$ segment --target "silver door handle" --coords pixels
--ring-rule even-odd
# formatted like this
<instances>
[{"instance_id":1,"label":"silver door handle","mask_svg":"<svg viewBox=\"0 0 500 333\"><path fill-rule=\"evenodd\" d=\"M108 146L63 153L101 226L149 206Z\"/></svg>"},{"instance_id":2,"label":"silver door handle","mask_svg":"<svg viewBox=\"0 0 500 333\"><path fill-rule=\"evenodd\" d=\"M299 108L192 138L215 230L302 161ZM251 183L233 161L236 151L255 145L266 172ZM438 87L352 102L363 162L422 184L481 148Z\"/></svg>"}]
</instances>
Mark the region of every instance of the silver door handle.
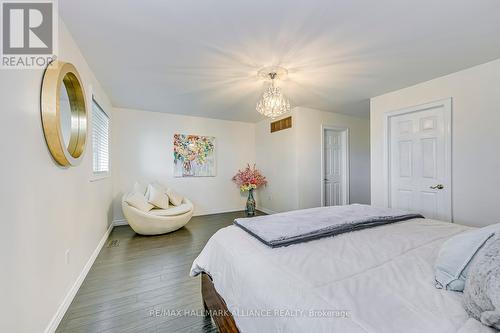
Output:
<instances>
[{"instance_id":1,"label":"silver door handle","mask_svg":"<svg viewBox=\"0 0 500 333\"><path fill-rule=\"evenodd\" d=\"M444 185L440 184L436 184L438 185L430 186L430 189L436 189L440 190L444 189Z\"/></svg>"}]
</instances>

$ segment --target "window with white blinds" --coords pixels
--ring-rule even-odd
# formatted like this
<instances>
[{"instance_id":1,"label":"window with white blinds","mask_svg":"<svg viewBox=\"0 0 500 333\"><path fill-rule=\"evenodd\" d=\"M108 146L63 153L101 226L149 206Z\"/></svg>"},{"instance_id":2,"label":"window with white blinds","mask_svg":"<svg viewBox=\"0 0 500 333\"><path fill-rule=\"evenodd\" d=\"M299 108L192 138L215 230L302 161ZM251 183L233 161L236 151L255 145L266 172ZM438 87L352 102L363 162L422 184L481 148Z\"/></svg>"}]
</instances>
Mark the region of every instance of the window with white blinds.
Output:
<instances>
[{"instance_id":1,"label":"window with white blinds","mask_svg":"<svg viewBox=\"0 0 500 333\"><path fill-rule=\"evenodd\" d=\"M109 172L109 118L95 100L93 100L92 107L92 134L93 156L93 174L105 174Z\"/></svg>"}]
</instances>

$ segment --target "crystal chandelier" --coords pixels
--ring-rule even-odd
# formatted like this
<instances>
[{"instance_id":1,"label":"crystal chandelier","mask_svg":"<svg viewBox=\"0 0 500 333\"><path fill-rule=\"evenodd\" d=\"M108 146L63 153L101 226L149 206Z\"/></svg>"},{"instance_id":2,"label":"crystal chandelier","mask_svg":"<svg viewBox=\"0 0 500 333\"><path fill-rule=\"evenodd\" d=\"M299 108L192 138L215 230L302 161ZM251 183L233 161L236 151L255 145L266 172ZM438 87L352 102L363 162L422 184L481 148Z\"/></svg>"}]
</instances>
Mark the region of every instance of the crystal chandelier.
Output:
<instances>
[{"instance_id":1,"label":"crystal chandelier","mask_svg":"<svg viewBox=\"0 0 500 333\"><path fill-rule=\"evenodd\" d=\"M263 115L272 119L280 116L290 111L290 103L288 99L282 94L280 88L276 86L275 82L279 75L275 72L270 72L266 74L271 80L271 85L263 94L261 100L257 103L256 110Z\"/></svg>"}]
</instances>

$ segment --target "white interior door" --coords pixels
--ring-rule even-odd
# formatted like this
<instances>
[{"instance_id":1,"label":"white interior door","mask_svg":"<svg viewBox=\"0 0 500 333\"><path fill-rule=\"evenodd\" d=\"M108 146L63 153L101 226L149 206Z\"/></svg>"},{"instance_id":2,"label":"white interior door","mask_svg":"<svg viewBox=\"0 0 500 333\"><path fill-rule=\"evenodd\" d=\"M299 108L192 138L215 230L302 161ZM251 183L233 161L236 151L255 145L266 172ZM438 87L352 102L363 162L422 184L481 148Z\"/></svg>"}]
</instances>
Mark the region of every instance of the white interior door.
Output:
<instances>
[{"instance_id":1,"label":"white interior door","mask_svg":"<svg viewBox=\"0 0 500 333\"><path fill-rule=\"evenodd\" d=\"M389 117L389 182L389 203L391 207L409 210L420 213L428 218L452 221L451 189L451 101L448 103L435 103L413 108L408 112Z\"/></svg>"},{"instance_id":2,"label":"white interior door","mask_svg":"<svg viewBox=\"0 0 500 333\"><path fill-rule=\"evenodd\" d=\"M348 203L347 194L348 194L347 171L347 130L343 129L339 130L335 129L325 129L324 132L323 147L324 151L323 168L323 205L325 206L344 205Z\"/></svg>"}]
</instances>

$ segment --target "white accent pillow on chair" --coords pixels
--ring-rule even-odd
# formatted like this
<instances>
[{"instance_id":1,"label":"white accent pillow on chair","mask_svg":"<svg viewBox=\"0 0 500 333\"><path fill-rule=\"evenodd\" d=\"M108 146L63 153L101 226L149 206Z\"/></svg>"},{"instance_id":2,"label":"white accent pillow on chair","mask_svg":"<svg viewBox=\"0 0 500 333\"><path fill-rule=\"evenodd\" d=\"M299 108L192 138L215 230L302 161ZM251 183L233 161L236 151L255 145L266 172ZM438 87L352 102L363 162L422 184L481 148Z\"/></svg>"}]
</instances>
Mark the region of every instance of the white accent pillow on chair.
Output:
<instances>
[{"instance_id":1,"label":"white accent pillow on chair","mask_svg":"<svg viewBox=\"0 0 500 333\"><path fill-rule=\"evenodd\" d=\"M175 206L177 206L181 205L184 197L174 191L170 188L167 190L167 194L169 198L171 203Z\"/></svg>"},{"instance_id":2,"label":"white accent pillow on chair","mask_svg":"<svg viewBox=\"0 0 500 333\"><path fill-rule=\"evenodd\" d=\"M126 198L125 202L131 206L143 212L149 212L154 206L148 202L143 194L138 192L134 192Z\"/></svg>"},{"instance_id":3,"label":"white accent pillow on chair","mask_svg":"<svg viewBox=\"0 0 500 333\"><path fill-rule=\"evenodd\" d=\"M156 184L149 184L148 187L147 191L148 195L148 202L158 208L163 209L168 209L169 205L169 198L167 194L165 193L165 189L159 186L156 186Z\"/></svg>"},{"instance_id":4,"label":"white accent pillow on chair","mask_svg":"<svg viewBox=\"0 0 500 333\"><path fill-rule=\"evenodd\" d=\"M134 183L133 192L137 192L142 194L145 195L147 187L147 186L137 181Z\"/></svg>"}]
</instances>

